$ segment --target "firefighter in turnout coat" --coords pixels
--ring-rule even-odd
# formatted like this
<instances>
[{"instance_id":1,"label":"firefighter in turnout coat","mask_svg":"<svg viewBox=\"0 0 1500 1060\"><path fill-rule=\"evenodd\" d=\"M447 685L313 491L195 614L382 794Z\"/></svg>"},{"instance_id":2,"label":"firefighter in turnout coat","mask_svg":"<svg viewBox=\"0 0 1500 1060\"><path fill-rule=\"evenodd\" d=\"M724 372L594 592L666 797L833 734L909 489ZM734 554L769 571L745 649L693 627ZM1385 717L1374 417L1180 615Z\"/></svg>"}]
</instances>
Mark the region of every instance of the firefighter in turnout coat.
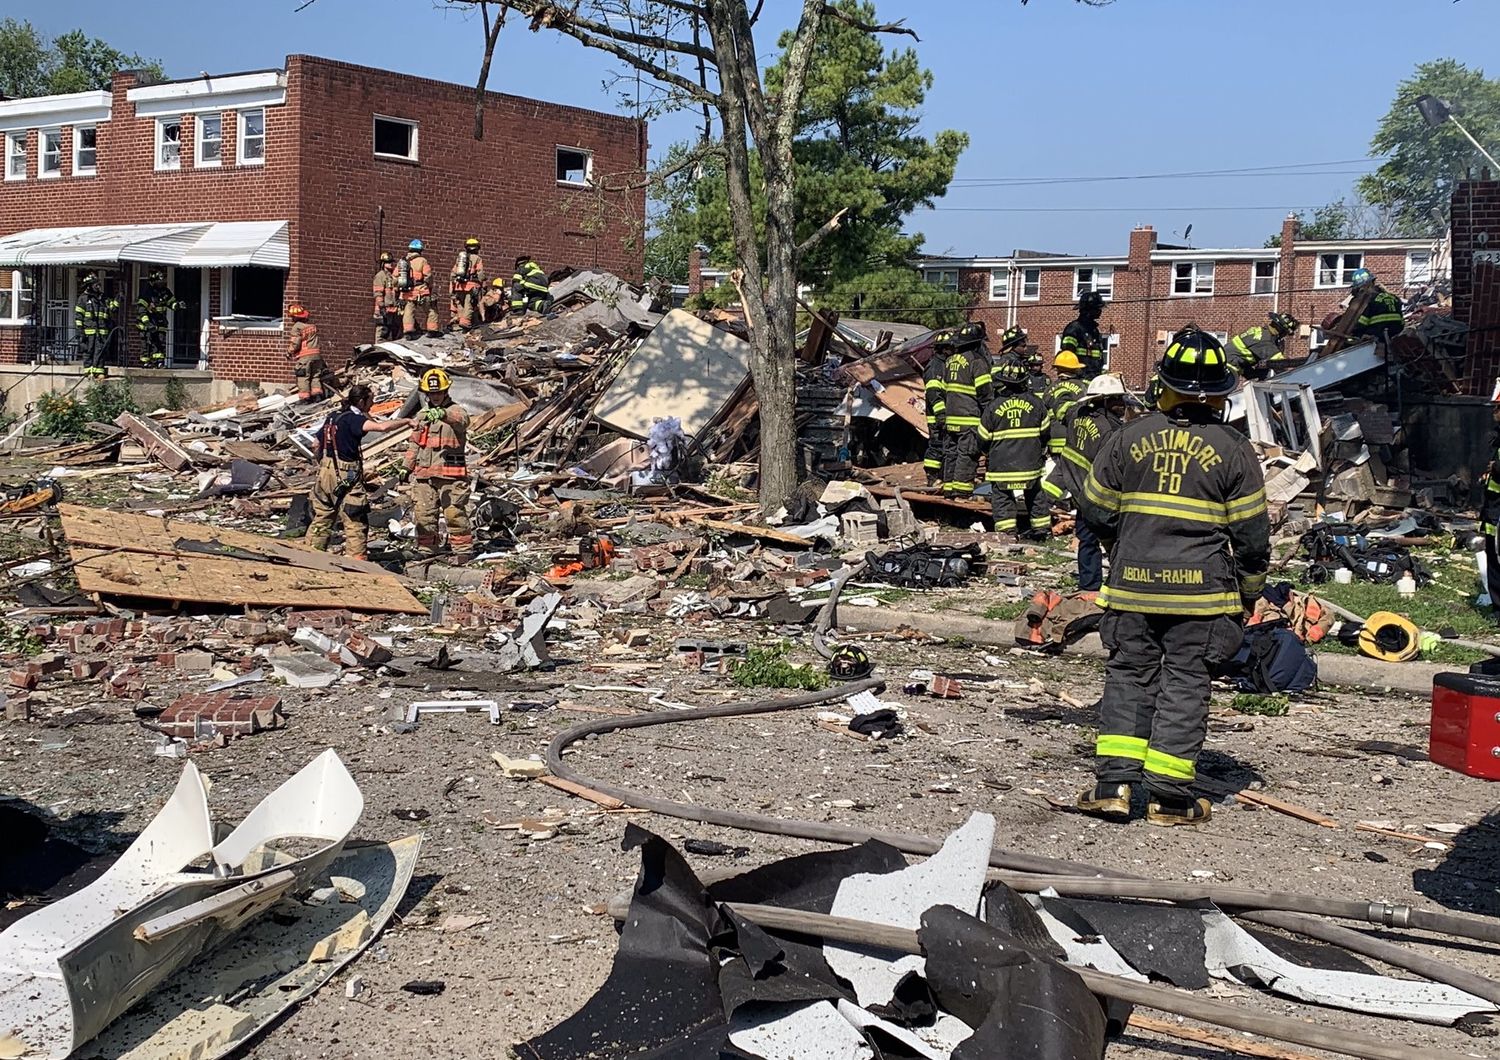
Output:
<instances>
[{"instance_id":1,"label":"firefighter in turnout coat","mask_svg":"<svg viewBox=\"0 0 1500 1060\"><path fill-rule=\"evenodd\" d=\"M969 497L973 492L980 451L979 429L981 416L992 397L991 363L983 347L985 332L983 323L971 323L962 326L953 333L950 351L945 363L943 382L945 444L943 478L943 495L953 497Z\"/></svg>"},{"instance_id":2,"label":"firefighter in turnout coat","mask_svg":"<svg viewBox=\"0 0 1500 1060\"><path fill-rule=\"evenodd\" d=\"M1067 504L1072 505L1080 498L1094 459L1106 439L1123 426L1128 409L1135 404L1118 375L1106 373L1090 381L1085 393L1069 407L1061 437L1062 447L1056 454L1052 471L1043 484L1044 493L1055 499L1069 498ZM1103 580L1102 549L1098 538L1085 520L1075 521L1077 577L1079 592L1098 593Z\"/></svg>"},{"instance_id":3,"label":"firefighter in turnout coat","mask_svg":"<svg viewBox=\"0 0 1500 1060\"><path fill-rule=\"evenodd\" d=\"M997 533L1046 534L1048 527L1032 525L1037 507L1052 417L1043 399L1029 390L1030 368L1020 360L1006 360L995 366L993 374L1000 388L981 419L979 439L988 446L986 480L990 487L994 528Z\"/></svg>"},{"instance_id":4,"label":"firefighter in turnout coat","mask_svg":"<svg viewBox=\"0 0 1500 1060\"><path fill-rule=\"evenodd\" d=\"M951 349L952 331L943 331L936 334L931 355L924 371L924 394L925 414L928 436L923 462L928 487L939 486L942 482L947 436L945 415L946 407L944 389L947 356Z\"/></svg>"},{"instance_id":5,"label":"firefighter in turnout coat","mask_svg":"<svg viewBox=\"0 0 1500 1060\"><path fill-rule=\"evenodd\" d=\"M1096 748L1096 784L1079 796L1078 807L1088 813L1128 818L1133 785L1143 782L1149 796L1147 823L1159 825L1194 825L1210 820L1210 802L1192 795L1197 759L1206 735L1211 668L1232 658L1243 642L1243 617L1262 595L1270 557L1269 526L1262 469L1247 437L1221 422L1226 399L1237 383L1218 340L1190 325L1172 337L1159 369L1163 391L1157 411L1132 422L1108 437L1094 458L1080 501L1080 514L1107 545L1111 570L1098 602L1106 612L1099 631L1109 655Z\"/></svg>"}]
</instances>

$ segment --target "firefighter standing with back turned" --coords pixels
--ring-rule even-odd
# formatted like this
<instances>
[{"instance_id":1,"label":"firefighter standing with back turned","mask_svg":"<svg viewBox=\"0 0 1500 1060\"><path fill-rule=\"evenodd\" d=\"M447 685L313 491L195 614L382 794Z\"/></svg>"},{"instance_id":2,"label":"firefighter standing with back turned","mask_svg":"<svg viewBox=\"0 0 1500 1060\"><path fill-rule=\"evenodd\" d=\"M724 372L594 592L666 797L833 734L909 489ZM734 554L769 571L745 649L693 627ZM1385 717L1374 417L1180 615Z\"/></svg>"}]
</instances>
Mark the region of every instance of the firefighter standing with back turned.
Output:
<instances>
[{"instance_id":1,"label":"firefighter standing with back turned","mask_svg":"<svg viewBox=\"0 0 1500 1060\"><path fill-rule=\"evenodd\" d=\"M374 303L372 322L375 327L375 343L401 338L401 293L397 284L395 263L391 253L382 251L378 259L378 270L374 276L372 287Z\"/></svg>"},{"instance_id":2,"label":"firefighter standing with back turned","mask_svg":"<svg viewBox=\"0 0 1500 1060\"><path fill-rule=\"evenodd\" d=\"M1029 389L1030 368L1021 359L1013 359L1000 362L992 371L1000 389L981 417L980 440L988 445L986 479L990 487L992 512L995 532L1045 536L1049 528L1033 525L1033 514L1042 515L1037 506L1051 423L1051 417L1044 400Z\"/></svg>"},{"instance_id":3,"label":"firefighter standing with back turned","mask_svg":"<svg viewBox=\"0 0 1500 1060\"><path fill-rule=\"evenodd\" d=\"M944 330L934 336L932 353L924 370L924 404L928 437L923 463L927 487L942 485L947 435L945 415L945 396L943 391L947 357L951 347L952 332Z\"/></svg>"},{"instance_id":4,"label":"firefighter standing with back turned","mask_svg":"<svg viewBox=\"0 0 1500 1060\"><path fill-rule=\"evenodd\" d=\"M438 316L432 302L431 283L432 266L423 255L423 242L419 239L411 239L404 259L397 266L397 283L403 302L403 339L414 339L424 330L428 336L438 336Z\"/></svg>"},{"instance_id":5,"label":"firefighter standing with back turned","mask_svg":"<svg viewBox=\"0 0 1500 1060\"><path fill-rule=\"evenodd\" d=\"M946 442L944 451L943 494L949 497L968 498L973 492L980 451L979 429L982 412L992 399L991 362L983 347L985 329L983 323L968 323L953 332L950 351L946 359L943 386Z\"/></svg>"},{"instance_id":6,"label":"firefighter standing with back turned","mask_svg":"<svg viewBox=\"0 0 1500 1060\"><path fill-rule=\"evenodd\" d=\"M1262 471L1247 437L1222 423L1226 397L1237 385L1218 340L1190 325L1173 336L1159 368L1163 391L1158 410L1111 434L1095 457L1080 500L1080 512L1108 546L1111 573L1098 601L1105 610L1099 633L1109 653L1096 749L1096 785L1080 794L1077 807L1088 813L1128 819L1133 785L1143 781L1149 795L1147 822L1161 826L1201 824L1211 817L1209 800L1193 796L1197 759L1206 734L1211 667L1231 659L1243 643L1243 616L1262 595L1269 562L1269 526Z\"/></svg>"},{"instance_id":7,"label":"firefighter standing with back turned","mask_svg":"<svg viewBox=\"0 0 1500 1060\"><path fill-rule=\"evenodd\" d=\"M368 417L374 396L369 385L357 384L349 389L339 410L329 413L319 431L315 456L319 470L309 497L312 517L304 543L319 551L327 551L336 517L340 518L344 529L344 554L347 559L366 560L369 523L369 495L366 485L362 452L363 436L368 433L382 433L411 426L411 420L399 419L377 421Z\"/></svg>"},{"instance_id":8,"label":"firefighter standing with back turned","mask_svg":"<svg viewBox=\"0 0 1500 1060\"><path fill-rule=\"evenodd\" d=\"M437 551L439 513L447 520L449 548L461 561L471 553L473 542L467 511L470 491L466 463L468 416L464 409L452 401L449 391L451 383L448 374L437 367L423 373L417 386L425 405L414 418L414 427L401 478L414 478L412 497L417 550L430 556Z\"/></svg>"},{"instance_id":9,"label":"firefighter standing with back turned","mask_svg":"<svg viewBox=\"0 0 1500 1060\"><path fill-rule=\"evenodd\" d=\"M1075 507L1096 455L1108 437L1123 427L1128 410L1135 404L1118 375L1106 372L1090 381L1083 395L1069 406L1060 439L1063 444L1055 453L1054 468L1043 484L1044 493L1055 500L1070 499L1066 502ZM1075 522L1077 581L1080 593L1098 593L1103 579L1102 550L1098 537L1084 520L1078 518ZM1059 437L1054 423L1053 437Z\"/></svg>"},{"instance_id":10,"label":"firefighter standing with back turned","mask_svg":"<svg viewBox=\"0 0 1500 1060\"><path fill-rule=\"evenodd\" d=\"M451 310L450 325L466 331L478 322L480 293L485 279L485 265L480 253L480 241L474 237L470 237L458 255L450 274L450 294Z\"/></svg>"},{"instance_id":11,"label":"firefighter standing with back turned","mask_svg":"<svg viewBox=\"0 0 1500 1060\"><path fill-rule=\"evenodd\" d=\"M299 397L302 401L321 400L324 395L323 376L327 370L321 354L320 339L317 326L311 323L309 311L299 303L288 307L286 315L292 322L288 330L288 356L293 362Z\"/></svg>"}]
</instances>

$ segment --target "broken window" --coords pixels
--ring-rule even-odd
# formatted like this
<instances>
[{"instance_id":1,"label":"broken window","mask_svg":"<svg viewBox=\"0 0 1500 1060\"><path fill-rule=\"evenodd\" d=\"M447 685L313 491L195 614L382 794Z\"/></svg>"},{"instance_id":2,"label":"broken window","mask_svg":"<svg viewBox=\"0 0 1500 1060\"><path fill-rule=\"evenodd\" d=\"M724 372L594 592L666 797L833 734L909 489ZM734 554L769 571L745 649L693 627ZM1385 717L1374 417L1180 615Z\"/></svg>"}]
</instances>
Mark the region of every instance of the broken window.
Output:
<instances>
[{"instance_id":1,"label":"broken window","mask_svg":"<svg viewBox=\"0 0 1500 1060\"><path fill-rule=\"evenodd\" d=\"M556 150L556 180L560 183L583 185L589 184L592 174L592 154L586 151L559 146Z\"/></svg>"},{"instance_id":2,"label":"broken window","mask_svg":"<svg viewBox=\"0 0 1500 1060\"><path fill-rule=\"evenodd\" d=\"M1409 251L1406 256L1405 283L1408 286L1426 284L1431 282L1433 273L1433 256L1431 251L1427 250Z\"/></svg>"},{"instance_id":3,"label":"broken window","mask_svg":"<svg viewBox=\"0 0 1500 1060\"><path fill-rule=\"evenodd\" d=\"M1023 268L1020 300L1025 301L1036 301L1040 299L1041 272L1040 267Z\"/></svg>"},{"instance_id":4,"label":"broken window","mask_svg":"<svg viewBox=\"0 0 1500 1060\"><path fill-rule=\"evenodd\" d=\"M91 175L97 172L97 129L92 126L74 127L73 136L74 155L73 160L73 176Z\"/></svg>"},{"instance_id":5,"label":"broken window","mask_svg":"<svg viewBox=\"0 0 1500 1060\"><path fill-rule=\"evenodd\" d=\"M990 270L990 301L1007 301L1009 296L1009 290L1010 272L1008 268Z\"/></svg>"},{"instance_id":6,"label":"broken window","mask_svg":"<svg viewBox=\"0 0 1500 1060\"><path fill-rule=\"evenodd\" d=\"M1215 266L1213 262L1201 261L1197 262L1178 262L1174 264L1174 272L1173 295L1201 296L1214 294L1214 284Z\"/></svg>"},{"instance_id":7,"label":"broken window","mask_svg":"<svg viewBox=\"0 0 1500 1060\"><path fill-rule=\"evenodd\" d=\"M25 180L27 173L27 155L26 132L7 132L5 140L6 147L5 180Z\"/></svg>"},{"instance_id":8,"label":"broken window","mask_svg":"<svg viewBox=\"0 0 1500 1060\"><path fill-rule=\"evenodd\" d=\"M40 134L40 150L39 177L56 177L61 175L62 140L61 130L43 130Z\"/></svg>"},{"instance_id":9,"label":"broken window","mask_svg":"<svg viewBox=\"0 0 1500 1060\"><path fill-rule=\"evenodd\" d=\"M1252 295L1268 295L1275 294L1279 263L1275 260L1254 261L1252 272Z\"/></svg>"},{"instance_id":10,"label":"broken window","mask_svg":"<svg viewBox=\"0 0 1500 1060\"><path fill-rule=\"evenodd\" d=\"M374 154L380 157L408 160L414 162L418 160L418 123L401 119L377 116L374 119Z\"/></svg>"},{"instance_id":11,"label":"broken window","mask_svg":"<svg viewBox=\"0 0 1500 1060\"><path fill-rule=\"evenodd\" d=\"M172 170L179 169L181 165L181 120L177 117L157 119L156 127L155 169L160 170Z\"/></svg>"},{"instance_id":12,"label":"broken window","mask_svg":"<svg viewBox=\"0 0 1500 1060\"><path fill-rule=\"evenodd\" d=\"M1108 301L1113 295L1113 274L1114 270L1112 266L1093 266L1075 268L1074 300L1078 299L1085 293L1095 291Z\"/></svg>"},{"instance_id":13,"label":"broken window","mask_svg":"<svg viewBox=\"0 0 1500 1060\"><path fill-rule=\"evenodd\" d=\"M265 160L265 111L262 107L239 112L237 162L241 165L263 165Z\"/></svg>"},{"instance_id":14,"label":"broken window","mask_svg":"<svg viewBox=\"0 0 1500 1060\"><path fill-rule=\"evenodd\" d=\"M250 266L227 269L226 300L230 316L270 318L279 321L283 311L286 270L274 268Z\"/></svg>"},{"instance_id":15,"label":"broken window","mask_svg":"<svg viewBox=\"0 0 1500 1060\"><path fill-rule=\"evenodd\" d=\"M1325 253L1319 255L1319 262L1314 285L1320 288L1343 287L1348 285L1354 271L1363 266L1363 253Z\"/></svg>"},{"instance_id":16,"label":"broken window","mask_svg":"<svg viewBox=\"0 0 1500 1060\"><path fill-rule=\"evenodd\" d=\"M222 137L222 115L201 115L197 120L197 138L196 165L200 167L215 167L221 165Z\"/></svg>"},{"instance_id":17,"label":"broken window","mask_svg":"<svg viewBox=\"0 0 1500 1060\"><path fill-rule=\"evenodd\" d=\"M33 300L30 274L24 270L0 270L0 324L20 324L28 322L32 311Z\"/></svg>"},{"instance_id":18,"label":"broken window","mask_svg":"<svg viewBox=\"0 0 1500 1060\"><path fill-rule=\"evenodd\" d=\"M946 292L956 293L959 289L959 274L957 269L927 269L922 272L924 282L937 287Z\"/></svg>"}]
</instances>

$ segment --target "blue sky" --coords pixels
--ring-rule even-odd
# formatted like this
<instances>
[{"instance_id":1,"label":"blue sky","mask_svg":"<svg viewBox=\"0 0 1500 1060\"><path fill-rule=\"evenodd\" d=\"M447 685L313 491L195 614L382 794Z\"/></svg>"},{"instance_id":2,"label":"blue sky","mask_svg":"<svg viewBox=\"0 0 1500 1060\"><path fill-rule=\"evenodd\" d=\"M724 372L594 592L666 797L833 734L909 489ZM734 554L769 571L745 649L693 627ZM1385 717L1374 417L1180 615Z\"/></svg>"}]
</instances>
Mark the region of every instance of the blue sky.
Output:
<instances>
[{"instance_id":1,"label":"blue sky","mask_svg":"<svg viewBox=\"0 0 1500 1060\"><path fill-rule=\"evenodd\" d=\"M1005 254L1017 247L1074 253L1123 253L1129 227L1150 222L1169 242L1191 222L1196 246L1259 245L1290 208L1311 208L1340 196L1371 162L1332 165L1291 175L1097 181L1016 187L981 183L1013 178L1101 177L1347 162L1366 158L1369 138L1401 80L1420 62L1448 56L1480 68L1500 33L1500 12L1493 0L1124 0L1096 10L1061 0L877 0L882 19L904 18L920 35L919 56L936 77L923 120L929 129L959 128L972 136L954 186L936 210L911 218L932 253ZM481 50L478 23L423 0L318 0L299 14L299 0L260 0L232 5L220 0L70 1L44 5L28 0L7 11L53 35L79 26L123 49L161 58L170 77L275 66L288 52L303 52L459 82L472 82ZM619 104L602 86L613 61L556 34L511 26L503 33L491 79L493 89L608 110ZM793 0L766 0L763 56L801 5ZM692 135L692 119L674 116L652 124L653 151Z\"/></svg>"}]
</instances>

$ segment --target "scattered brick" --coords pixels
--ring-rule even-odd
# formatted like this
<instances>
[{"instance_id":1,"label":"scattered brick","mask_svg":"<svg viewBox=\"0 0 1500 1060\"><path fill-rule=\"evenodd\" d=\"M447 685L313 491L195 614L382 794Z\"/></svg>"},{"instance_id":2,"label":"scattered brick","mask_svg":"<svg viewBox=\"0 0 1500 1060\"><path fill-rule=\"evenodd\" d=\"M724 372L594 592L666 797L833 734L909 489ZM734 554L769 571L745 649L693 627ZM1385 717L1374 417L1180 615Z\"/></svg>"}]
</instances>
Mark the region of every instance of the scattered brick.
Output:
<instances>
[{"instance_id":1,"label":"scattered brick","mask_svg":"<svg viewBox=\"0 0 1500 1060\"><path fill-rule=\"evenodd\" d=\"M197 738L210 732L220 735L241 736L283 727L285 720L280 697L272 695L236 695L231 692L197 693L180 696L169 705L156 720L156 726L169 735L185 739Z\"/></svg>"},{"instance_id":2,"label":"scattered brick","mask_svg":"<svg viewBox=\"0 0 1500 1060\"><path fill-rule=\"evenodd\" d=\"M108 663L103 660L75 660L71 666L72 675L75 680L86 680L98 677L108 668Z\"/></svg>"},{"instance_id":3,"label":"scattered brick","mask_svg":"<svg viewBox=\"0 0 1500 1060\"><path fill-rule=\"evenodd\" d=\"M32 671L25 666L21 666L11 670L9 674L9 684L16 688L28 690L35 689L40 681L40 674Z\"/></svg>"}]
</instances>

